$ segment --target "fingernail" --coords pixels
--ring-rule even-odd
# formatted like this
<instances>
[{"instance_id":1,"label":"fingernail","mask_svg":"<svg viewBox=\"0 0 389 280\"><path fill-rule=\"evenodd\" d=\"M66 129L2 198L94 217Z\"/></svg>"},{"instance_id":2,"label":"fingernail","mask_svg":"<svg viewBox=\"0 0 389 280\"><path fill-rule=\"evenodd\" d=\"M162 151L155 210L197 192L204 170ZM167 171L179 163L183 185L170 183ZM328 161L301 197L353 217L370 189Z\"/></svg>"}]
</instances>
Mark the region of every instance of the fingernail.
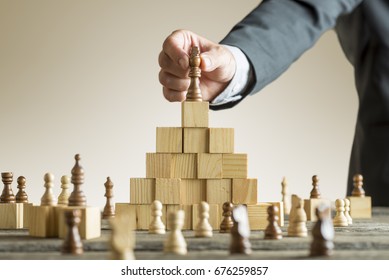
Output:
<instances>
[{"instance_id":1,"label":"fingernail","mask_svg":"<svg viewBox=\"0 0 389 280\"><path fill-rule=\"evenodd\" d=\"M189 67L187 59L183 58L180 58L178 62L179 64L183 69L187 69Z\"/></svg>"}]
</instances>

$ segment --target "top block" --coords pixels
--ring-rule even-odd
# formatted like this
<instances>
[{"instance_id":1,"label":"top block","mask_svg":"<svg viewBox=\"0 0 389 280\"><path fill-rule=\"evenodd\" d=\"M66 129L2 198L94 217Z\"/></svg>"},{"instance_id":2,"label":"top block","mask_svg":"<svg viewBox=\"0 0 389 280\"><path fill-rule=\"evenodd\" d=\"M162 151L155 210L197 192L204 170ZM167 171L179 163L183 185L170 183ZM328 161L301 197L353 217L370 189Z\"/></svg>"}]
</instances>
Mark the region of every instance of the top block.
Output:
<instances>
[{"instance_id":1,"label":"top block","mask_svg":"<svg viewBox=\"0 0 389 280\"><path fill-rule=\"evenodd\" d=\"M181 114L182 118L182 127L199 127L204 128L208 127L209 123L209 103L207 102L193 102L185 101L183 102L182 103L182 110Z\"/></svg>"}]
</instances>

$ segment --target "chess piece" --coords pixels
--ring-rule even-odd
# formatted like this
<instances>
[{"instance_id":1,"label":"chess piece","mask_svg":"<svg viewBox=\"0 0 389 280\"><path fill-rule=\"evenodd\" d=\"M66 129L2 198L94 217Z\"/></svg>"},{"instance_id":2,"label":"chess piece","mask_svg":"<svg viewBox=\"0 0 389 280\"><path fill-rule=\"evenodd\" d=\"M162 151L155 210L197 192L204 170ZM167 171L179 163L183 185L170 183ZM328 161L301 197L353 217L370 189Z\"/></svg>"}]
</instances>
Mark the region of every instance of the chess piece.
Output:
<instances>
[{"instance_id":1,"label":"chess piece","mask_svg":"<svg viewBox=\"0 0 389 280\"><path fill-rule=\"evenodd\" d=\"M345 209L344 206L345 204L343 199L336 199L335 203L336 209L336 214L333 220L333 225L336 227L344 227L348 226L348 222L346 217L344 213Z\"/></svg>"},{"instance_id":2,"label":"chess piece","mask_svg":"<svg viewBox=\"0 0 389 280\"><path fill-rule=\"evenodd\" d=\"M186 101L192 101L201 102L202 100L202 96L200 88L200 79L201 75L200 64L201 64L200 51L198 46L193 46L191 50L189 61L190 70L189 74L190 80L190 84L186 97Z\"/></svg>"},{"instance_id":3,"label":"chess piece","mask_svg":"<svg viewBox=\"0 0 389 280\"><path fill-rule=\"evenodd\" d=\"M81 211L78 209L74 209L70 210L66 210L64 216L65 214L65 220L67 228L67 233L62 246L61 252L64 254L73 254L78 255L83 253L83 244L82 244L78 226L80 224L81 218Z\"/></svg>"},{"instance_id":4,"label":"chess piece","mask_svg":"<svg viewBox=\"0 0 389 280\"><path fill-rule=\"evenodd\" d=\"M267 227L265 230L265 234L264 239L278 239L276 240L282 239L282 232L278 224L278 219L279 221L278 215L277 215L279 211L277 206L272 205L270 206L269 206L267 210L268 216L267 220L269 222Z\"/></svg>"},{"instance_id":5,"label":"chess piece","mask_svg":"<svg viewBox=\"0 0 389 280\"><path fill-rule=\"evenodd\" d=\"M312 184L313 188L310 193L310 198L321 198L321 194L318 185L319 187L319 180L317 175L314 175L312 178Z\"/></svg>"},{"instance_id":6,"label":"chess piece","mask_svg":"<svg viewBox=\"0 0 389 280\"><path fill-rule=\"evenodd\" d=\"M187 255L187 246L186 242L182 233L182 229L184 222L185 213L183 210L179 210L175 212L169 212L167 219L168 226L171 230L167 236L167 238L164 243L164 253L172 253L182 255Z\"/></svg>"},{"instance_id":7,"label":"chess piece","mask_svg":"<svg viewBox=\"0 0 389 280\"><path fill-rule=\"evenodd\" d=\"M294 218L296 211L298 202L301 198L294 194L291 197L292 207L291 205L291 210L289 214L289 220L288 231L288 235L293 236L293 230L294 230L292 222Z\"/></svg>"},{"instance_id":8,"label":"chess piece","mask_svg":"<svg viewBox=\"0 0 389 280\"><path fill-rule=\"evenodd\" d=\"M304 210L304 200L300 198L299 197L295 204L295 213L292 220L290 220L289 228L291 226L291 230L290 231L288 227L288 236L301 237L306 237L308 233L308 231L306 225L307 218L306 214Z\"/></svg>"},{"instance_id":9,"label":"chess piece","mask_svg":"<svg viewBox=\"0 0 389 280\"><path fill-rule=\"evenodd\" d=\"M233 219L234 223L231 229L231 233L230 254L251 254L252 250L251 249L251 244L249 240L250 232L247 210L245 206L239 205L233 209L232 214Z\"/></svg>"},{"instance_id":10,"label":"chess piece","mask_svg":"<svg viewBox=\"0 0 389 280\"><path fill-rule=\"evenodd\" d=\"M154 200L151 206L151 212L152 218L151 222L149 226L149 233L154 234L165 234L166 230L165 231L165 226L162 221L161 216L162 218L162 204L160 201L156 200Z\"/></svg>"},{"instance_id":11,"label":"chess piece","mask_svg":"<svg viewBox=\"0 0 389 280\"><path fill-rule=\"evenodd\" d=\"M207 202L203 201L199 204L198 215L199 220L195 230L195 236L198 237L212 237L213 234L212 227L209 222L209 205Z\"/></svg>"},{"instance_id":12,"label":"chess piece","mask_svg":"<svg viewBox=\"0 0 389 280\"><path fill-rule=\"evenodd\" d=\"M73 190L70 195L69 198L69 206L86 206L86 198L83 191L82 191L81 187L84 182L84 171L82 167L80 166L79 162L81 158L79 154L76 154L75 157L76 162L72 170L71 171L72 176L71 177L71 182L74 186Z\"/></svg>"},{"instance_id":13,"label":"chess piece","mask_svg":"<svg viewBox=\"0 0 389 280\"><path fill-rule=\"evenodd\" d=\"M107 177L107 180L105 184L104 185L106 190L105 195L106 199L106 203L103 211L103 215L102 218L105 219L115 217L115 211L114 207L112 203L113 191L113 183L110 178L111 177Z\"/></svg>"},{"instance_id":14,"label":"chess piece","mask_svg":"<svg viewBox=\"0 0 389 280\"><path fill-rule=\"evenodd\" d=\"M345 207L345 211L344 213L348 223L348 225L351 225L352 223L352 218L350 214L350 200L346 198L344 199Z\"/></svg>"},{"instance_id":15,"label":"chess piece","mask_svg":"<svg viewBox=\"0 0 389 280\"><path fill-rule=\"evenodd\" d=\"M68 191L70 184L70 177L65 175L61 177L61 192L59 196L58 197L58 205L68 206L69 200L70 192Z\"/></svg>"},{"instance_id":16,"label":"chess piece","mask_svg":"<svg viewBox=\"0 0 389 280\"><path fill-rule=\"evenodd\" d=\"M283 179L281 183L282 187L282 191L281 192L282 196L282 200L284 212L287 215L289 215L291 209L291 205L290 198L288 193L288 189L287 182L285 177L283 177Z\"/></svg>"},{"instance_id":17,"label":"chess piece","mask_svg":"<svg viewBox=\"0 0 389 280\"><path fill-rule=\"evenodd\" d=\"M28 203L28 196L26 192L25 193L26 183L26 178L23 176L19 176L17 179L17 187L19 191L17 193L15 197L17 203Z\"/></svg>"},{"instance_id":18,"label":"chess piece","mask_svg":"<svg viewBox=\"0 0 389 280\"><path fill-rule=\"evenodd\" d=\"M223 209L223 219L220 225L220 233L230 233L232 226L233 228L234 223L232 219L232 215L233 205L231 202L225 202L222 207Z\"/></svg>"},{"instance_id":19,"label":"chess piece","mask_svg":"<svg viewBox=\"0 0 389 280\"><path fill-rule=\"evenodd\" d=\"M13 181L13 173L11 172L3 172L2 174L1 172L2 179L3 185L4 183L4 188L0 197L0 203L15 203L16 201L15 197L13 193L11 185Z\"/></svg>"},{"instance_id":20,"label":"chess piece","mask_svg":"<svg viewBox=\"0 0 389 280\"><path fill-rule=\"evenodd\" d=\"M41 206L53 206L57 204L56 198L54 196L53 192L54 182L53 184L54 179L54 175L51 173L47 173L44 175L44 179L45 183L44 186L46 189L41 199Z\"/></svg>"},{"instance_id":21,"label":"chess piece","mask_svg":"<svg viewBox=\"0 0 389 280\"><path fill-rule=\"evenodd\" d=\"M135 258L134 254L135 240L135 235L133 230L130 225L130 220L122 216L118 216L109 220L110 226L112 230L110 239L111 257L112 260L134 260Z\"/></svg>"},{"instance_id":22,"label":"chess piece","mask_svg":"<svg viewBox=\"0 0 389 280\"><path fill-rule=\"evenodd\" d=\"M354 187L351 195L354 197L365 197L365 192L363 188L363 176L359 174L355 174L353 178L353 183Z\"/></svg>"},{"instance_id":23,"label":"chess piece","mask_svg":"<svg viewBox=\"0 0 389 280\"><path fill-rule=\"evenodd\" d=\"M310 256L331 256L334 245L333 243L334 235L334 230L330 215L329 214L330 212L326 206L320 205L316 210L317 221L314 226L312 230L313 239L311 244L310 251Z\"/></svg>"}]
</instances>

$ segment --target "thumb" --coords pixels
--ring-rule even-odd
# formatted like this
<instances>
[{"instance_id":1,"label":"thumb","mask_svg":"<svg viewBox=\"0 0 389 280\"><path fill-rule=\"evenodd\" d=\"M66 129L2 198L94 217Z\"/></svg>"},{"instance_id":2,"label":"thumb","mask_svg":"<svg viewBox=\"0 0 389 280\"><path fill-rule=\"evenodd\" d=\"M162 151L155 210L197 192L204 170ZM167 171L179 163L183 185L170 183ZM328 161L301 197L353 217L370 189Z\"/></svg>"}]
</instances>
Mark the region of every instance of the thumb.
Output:
<instances>
[{"instance_id":1,"label":"thumb","mask_svg":"<svg viewBox=\"0 0 389 280\"><path fill-rule=\"evenodd\" d=\"M201 70L205 71L206 72L211 72L219 68L224 70L231 69L235 69L235 60L231 52L222 46L218 45L215 45L215 47L211 48L207 51L201 54Z\"/></svg>"}]
</instances>

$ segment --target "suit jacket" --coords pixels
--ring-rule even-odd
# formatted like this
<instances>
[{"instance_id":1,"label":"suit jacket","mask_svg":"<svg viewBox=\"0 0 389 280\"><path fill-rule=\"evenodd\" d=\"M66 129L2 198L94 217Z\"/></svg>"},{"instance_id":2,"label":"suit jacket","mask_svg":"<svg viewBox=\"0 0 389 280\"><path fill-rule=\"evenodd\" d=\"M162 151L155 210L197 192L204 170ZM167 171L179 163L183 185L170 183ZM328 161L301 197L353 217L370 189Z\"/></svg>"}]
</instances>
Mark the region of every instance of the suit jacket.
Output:
<instances>
[{"instance_id":1,"label":"suit jacket","mask_svg":"<svg viewBox=\"0 0 389 280\"><path fill-rule=\"evenodd\" d=\"M359 105L355 135L350 162L347 194L350 195L353 188L352 176L357 173L364 175L364 187L366 194L372 196L373 205L380 206L389 206L389 0L265 0L231 30L221 43L238 47L245 53L253 69L254 78L240 100L216 107L210 107L215 110L230 108L236 105L249 95L256 93L283 73L300 55L313 46L320 36L329 29L335 28L340 42L347 58L354 65L356 86L359 98Z\"/></svg>"}]
</instances>

